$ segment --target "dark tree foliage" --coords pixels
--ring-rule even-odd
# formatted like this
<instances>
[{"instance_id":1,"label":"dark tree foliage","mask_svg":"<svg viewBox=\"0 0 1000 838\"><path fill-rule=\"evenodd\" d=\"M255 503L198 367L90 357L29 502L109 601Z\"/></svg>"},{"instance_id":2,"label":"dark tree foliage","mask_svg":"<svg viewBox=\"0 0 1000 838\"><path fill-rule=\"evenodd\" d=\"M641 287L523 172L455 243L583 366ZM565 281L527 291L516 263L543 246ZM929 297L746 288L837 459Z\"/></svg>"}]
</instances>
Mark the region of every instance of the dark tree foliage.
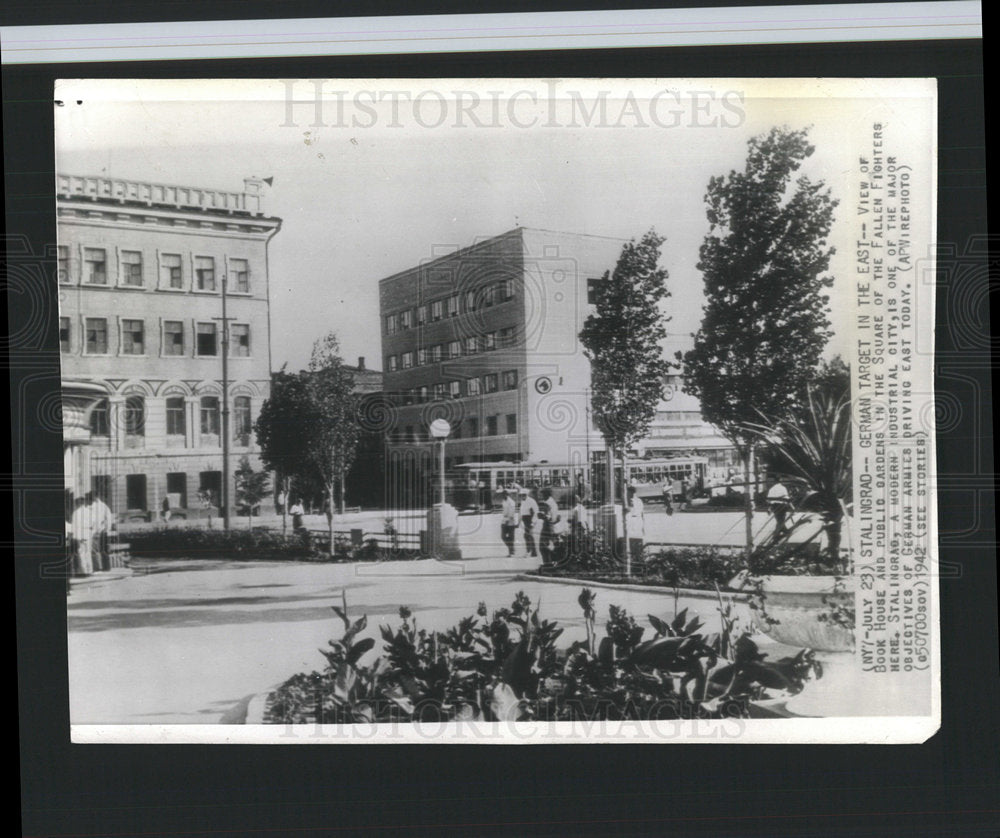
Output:
<instances>
[{"instance_id":1,"label":"dark tree foliage","mask_svg":"<svg viewBox=\"0 0 1000 838\"><path fill-rule=\"evenodd\" d=\"M786 416L804 396L830 335L829 300L823 290L832 285L832 278L824 275L834 251L827 243L837 203L823 182L793 176L815 149L807 140L807 130L776 128L749 141L745 169L710 179L705 201L710 229L700 249L699 269L703 272L706 299L703 320L691 350L683 356L686 390L700 399L703 417L718 427L739 449L748 483L755 433L746 426L767 417ZM752 541L750 491L747 490L748 542Z\"/></svg>"}]
</instances>

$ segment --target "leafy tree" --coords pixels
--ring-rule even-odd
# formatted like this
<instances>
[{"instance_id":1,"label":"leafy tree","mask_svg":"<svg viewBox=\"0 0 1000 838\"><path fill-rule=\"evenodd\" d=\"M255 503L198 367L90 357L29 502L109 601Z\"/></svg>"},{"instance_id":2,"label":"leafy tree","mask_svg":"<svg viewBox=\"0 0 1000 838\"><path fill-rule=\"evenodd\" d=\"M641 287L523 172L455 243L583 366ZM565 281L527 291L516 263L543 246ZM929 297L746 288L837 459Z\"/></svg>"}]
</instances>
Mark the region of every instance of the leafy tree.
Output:
<instances>
[{"instance_id":1,"label":"leafy tree","mask_svg":"<svg viewBox=\"0 0 1000 838\"><path fill-rule=\"evenodd\" d=\"M685 389L700 399L703 417L716 426L734 443L742 459L746 489L746 536L748 552L753 544L751 469L758 434L746 425L759 422L762 416L784 416L802 401L830 334L828 297L822 292L832 284L832 278L824 276L834 249L827 244L836 204L822 181L814 182L804 175L791 179L815 148L807 141L807 129L776 128L749 141L745 170L710 179L706 196L709 230L701 247L698 268L703 272L706 302L703 319L692 349L684 355Z\"/></svg>"},{"instance_id":2,"label":"leafy tree","mask_svg":"<svg viewBox=\"0 0 1000 838\"><path fill-rule=\"evenodd\" d=\"M248 457L243 456L235 473L236 492L238 505L246 508L248 516L249 527L252 532L252 524L253 510L267 495L270 490L268 473L262 471L258 472L253 470Z\"/></svg>"},{"instance_id":3,"label":"leafy tree","mask_svg":"<svg viewBox=\"0 0 1000 838\"><path fill-rule=\"evenodd\" d=\"M279 473L279 479L292 476L300 490L318 482L322 486L327 504L331 555L334 548L333 529L333 511L338 505L343 512L345 477L354 459L361 430L358 424L358 397L354 392L354 375L343 364L339 354L339 343L335 335L330 334L314 344L308 370L293 375L282 372L275 376L271 396L263 406L256 428L264 462Z\"/></svg>"},{"instance_id":4,"label":"leafy tree","mask_svg":"<svg viewBox=\"0 0 1000 838\"><path fill-rule=\"evenodd\" d=\"M625 488L628 484L626 452L648 433L658 403L662 398L664 378L674 364L664 357L661 344L666 335L666 318L659 305L670 295L666 287L667 271L659 267L660 249L665 239L650 229L637 243L634 239L624 245L613 272L606 272L601 283L595 312L586 319L580 337L586 355L591 363L592 407L595 423L605 439L608 456L609 481L613 481L615 456L622 460L622 489L623 513L627 502ZM628 535L625 523L626 567L629 571Z\"/></svg>"}]
</instances>

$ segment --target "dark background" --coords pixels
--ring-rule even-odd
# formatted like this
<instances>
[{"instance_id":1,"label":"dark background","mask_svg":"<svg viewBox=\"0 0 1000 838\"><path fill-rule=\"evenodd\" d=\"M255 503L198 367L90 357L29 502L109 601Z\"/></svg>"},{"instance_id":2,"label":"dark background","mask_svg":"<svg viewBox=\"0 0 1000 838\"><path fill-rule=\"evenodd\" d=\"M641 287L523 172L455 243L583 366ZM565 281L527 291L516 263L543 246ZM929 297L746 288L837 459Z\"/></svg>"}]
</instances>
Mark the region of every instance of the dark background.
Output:
<instances>
[{"instance_id":1,"label":"dark background","mask_svg":"<svg viewBox=\"0 0 1000 838\"><path fill-rule=\"evenodd\" d=\"M14 532L3 542L15 559L22 828L25 835L128 836L410 834L449 835L1000 835L996 577L990 382L996 345L989 328L989 303L998 264L988 254L982 42L944 41L323 58L14 66L3 68L8 334L2 344L11 387L12 461L4 476L14 513ZM941 731L922 746L591 745L539 746L106 746L69 744L64 580L43 570L58 559L62 511L60 435L41 428L35 415L57 399L59 374L56 310L52 83L57 77L219 77L802 76L937 77L939 81L939 272L937 328L938 443L943 715ZM70 2L6 3L3 25L356 15L345 3L165 0L157 3ZM401 14L413 11L397 1L369 5L362 14ZM419 9L433 14L484 11L441 1ZM488 11L540 10L536 4L509 1ZM571 8L600 8L597 4L576 2Z\"/></svg>"}]
</instances>

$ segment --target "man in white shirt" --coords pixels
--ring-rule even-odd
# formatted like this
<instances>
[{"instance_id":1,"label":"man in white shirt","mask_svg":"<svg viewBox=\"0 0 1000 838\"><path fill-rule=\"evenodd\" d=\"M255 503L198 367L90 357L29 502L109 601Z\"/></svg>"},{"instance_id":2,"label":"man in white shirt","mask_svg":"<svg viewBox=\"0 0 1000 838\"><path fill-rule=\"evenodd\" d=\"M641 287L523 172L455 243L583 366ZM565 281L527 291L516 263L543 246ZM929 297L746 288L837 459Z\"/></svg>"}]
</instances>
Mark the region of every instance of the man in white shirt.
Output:
<instances>
[{"instance_id":1,"label":"man in white shirt","mask_svg":"<svg viewBox=\"0 0 1000 838\"><path fill-rule=\"evenodd\" d=\"M91 575L94 570L92 556L94 529L93 524L94 518L86 497L78 497L75 501L70 523L70 529L75 542L76 558L76 574L81 575Z\"/></svg>"},{"instance_id":2,"label":"man in white shirt","mask_svg":"<svg viewBox=\"0 0 1000 838\"><path fill-rule=\"evenodd\" d=\"M525 545L529 556L538 557L534 536L534 525L539 512L538 504L531 496L528 488L522 488L520 493L521 497L519 512L520 519L524 528L524 535Z\"/></svg>"},{"instance_id":3,"label":"man in white shirt","mask_svg":"<svg viewBox=\"0 0 1000 838\"><path fill-rule=\"evenodd\" d=\"M786 487L781 483L780 478L775 477L772 484L768 490L766 497L767 503L775 520L774 538L777 538L786 533L788 529L786 521L791 508L791 502L789 493Z\"/></svg>"},{"instance_id":4,"label":"man in white shirt","mask_svg":"<svg viewBox=\"0 0 1000 838\"><path fill-rule=\"evenodd\" d=\"M628 491L629 503L626 522L628 532L629 550L633 563L642 562L644 538L644 506L635 489L630 487Z\"/></svg>"},{"instance_id":5,"label":"man in white shirt","mask_svg":"<svg viewBox=\"0 0 1000 838\"><path fill-rule=\"evenodd\" d=\"M508 551L508 556L514 556L514 547L515 533L517 525L517 511L515 502L511 494L506 488L501 488L500 493L502 499L501 506L501 538Z\"/></svg>"},{"instance_id":6,"label":"man in white shirt","mask_svg":"<svg viewBox=\"0 0 1000 838\"><path fill-rule=\"evenodd\" d=\"M543 523L540 540L539 550L543 559L543 566L551 564L553 559L553 552L558 528L561 521L561 516L557 502L553 496L552 491L549 487L544 487L541 494L543 502L541 512Z\"/></svg>"},{"instance_id":7,"label":"man in white shirt","mask_svg":"<svg viewBox=\"0 0 1000 838\"><path fill-rule=\"evenodd\" d=\"M110 570L110 555L108 543L109 534L115 527L115 517L107 505L101 498L89 493L88 497L92 523L95 558L94 565L96 570Z\"/></svg>"}]
</instances>

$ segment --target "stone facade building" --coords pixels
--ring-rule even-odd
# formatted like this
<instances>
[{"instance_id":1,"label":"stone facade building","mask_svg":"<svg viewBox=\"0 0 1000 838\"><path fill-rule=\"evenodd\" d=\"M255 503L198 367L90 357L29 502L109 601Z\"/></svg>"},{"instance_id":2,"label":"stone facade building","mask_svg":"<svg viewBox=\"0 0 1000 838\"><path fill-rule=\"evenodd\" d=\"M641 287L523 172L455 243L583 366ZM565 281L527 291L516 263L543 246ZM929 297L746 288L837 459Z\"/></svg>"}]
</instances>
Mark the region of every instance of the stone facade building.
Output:
<instances>
[{"instance_id":1,"label":"stone facade building","mask_svg":"<svg viewBox=\"0 0 1000 838\"><path fill-rule=\"evenodd\" d=\"M262 211L263 181L247 178L241 193L62 173L57 180L59 328L63 378L98 383L107 393L90 412L89 483L120 518L157 516L166 497L173 511L189 516L218 511L222 486L222 353L225 340L221 293L225 281L228 324L228 394L230 446L230 498L235 502L231 475L244 455L256 470L261 468L252 428L270 385L268 244L282 223Z\"/></svg>"}]
</instances>

